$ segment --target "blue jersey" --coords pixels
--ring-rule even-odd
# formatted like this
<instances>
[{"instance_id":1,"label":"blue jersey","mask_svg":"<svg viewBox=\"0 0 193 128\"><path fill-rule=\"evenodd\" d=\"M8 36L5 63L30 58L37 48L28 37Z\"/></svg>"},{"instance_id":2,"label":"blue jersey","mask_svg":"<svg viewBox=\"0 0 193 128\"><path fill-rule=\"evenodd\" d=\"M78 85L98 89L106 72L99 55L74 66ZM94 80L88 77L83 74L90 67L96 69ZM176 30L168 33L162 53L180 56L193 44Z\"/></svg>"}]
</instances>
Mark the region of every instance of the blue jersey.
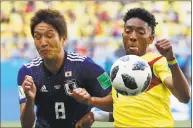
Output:
<instances>
[{"instance_id":1,"label":"blue jersey","mask_svg":"<svg viewBox=\"0 0 193 128\"><path fill-rule=\"evenodd\" d=\"M102 97L106 96L111 90L111 83L109 78L105 71L91 59L88 57L80 55L76 53L69 53L65 52L64 62L59 70L56 74L53 74L46 69L43 61L41 57L37 57L30 62L22 66L19 71L18 76L18 84L20 89L26 75L32 76L34 82L37 90L35 100L35 104L37 107L36 116L37 118L35 127L38 128L73 128L79 119L91 109L91 107L87 105L81 104L75 101L69 94L73 88L78 88L76 87L84 88L88 91L91 96ZM26 97L20 94L20 104L26 102Z\"/></svg>"}]
</instances>

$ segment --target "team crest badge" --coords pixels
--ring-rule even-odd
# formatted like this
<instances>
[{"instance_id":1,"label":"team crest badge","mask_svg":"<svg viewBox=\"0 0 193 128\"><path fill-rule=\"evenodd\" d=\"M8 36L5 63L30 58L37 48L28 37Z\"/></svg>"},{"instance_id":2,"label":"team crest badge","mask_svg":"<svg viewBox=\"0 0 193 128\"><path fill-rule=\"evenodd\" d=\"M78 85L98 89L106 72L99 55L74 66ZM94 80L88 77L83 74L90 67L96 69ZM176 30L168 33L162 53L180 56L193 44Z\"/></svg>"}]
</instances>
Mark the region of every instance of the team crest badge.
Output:
<instances>
[{"instance_id":1,"label":"team crest badge","mask_svg":"<svg viewBox=\"0 0 193 128\"><path fill-rule=\"evenodd\" d=\"M78 86L76 80L75 79L73 80L64 81L64 89L66 94L69 95L70 95L73 89L78 88Z\"/></svg>"}]
</instances>

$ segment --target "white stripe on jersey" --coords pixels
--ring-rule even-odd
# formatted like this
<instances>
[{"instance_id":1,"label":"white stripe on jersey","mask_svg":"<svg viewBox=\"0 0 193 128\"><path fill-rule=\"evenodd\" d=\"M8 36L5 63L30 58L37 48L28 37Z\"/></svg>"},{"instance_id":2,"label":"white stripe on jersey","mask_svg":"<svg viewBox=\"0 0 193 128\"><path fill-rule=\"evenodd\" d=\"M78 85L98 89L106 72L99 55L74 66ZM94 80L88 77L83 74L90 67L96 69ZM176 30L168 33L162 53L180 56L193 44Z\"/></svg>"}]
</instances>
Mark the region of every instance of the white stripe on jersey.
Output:
<instances>
[{"instance_id":1,"label":"white stripe on jersey","mask_svg":"<svg viewBox=\"0 0 193 128\"><path fill-rule=\"evenodd\" d=\"M71 58L67 57L68 60L73 61L79 61L83 62L85 60L83 59L79 59Z\"/></svg>"},{"instance_id":2,"label":"white stripe on jersey","mask_svg":"<svg viewBox=\"0 0 193 128\"><path fill-rule=\"evenodd\" d=\"M34 64L36 63L31 63L31 64L26 66L27 68L36 67L34 66L39 66L43 61L38 62L40 63Z\"/></svg>"},{"instance_id":3,"label":"white stripe on jersey","mask_svg":"<svg viewBox=\"0 0 193 128\"><path fill-rule=\"evenodd\" d=\"M71 58L84 59L86 58L80 56L76 56L68 55L67 57Z\"/></svg>"},{"instance_id":4,"label":"white stripe on jersey","mask_svg":"<svg viewBox=\"0 0 193 128\"><path fill-rule=\"evenodd\" d=\"M67 59L71 61L79 61L83 62L87 57L79 54L77 53L73 53L71 52L67 54Z\"/></svg>"},{"instance_id":5,"label":"white stripe on jersey","mask_svg":"<svg viewBox=\"0 0 193 128\"><path fill-rule=\"evenodd\" d=\"M23 65L26 66L28 68L35 67L33 66L38 66L43 62L41 57L38 57L34 59L30 62L26 64Z\"/></svg>"},{"instance_id":6,"label":"white stripe on jersey","mask_svg":"<svg viewBox=\"0 0 193 128\"><path fill-rule=\"evenodd\" d=\"M69 53L68 54L68 55L73 56L75 56L83 58L87 58L87 56L84 56L80 54L72 52L71 52Z\"/></svg>"},{"instance_id":7,"label":"white stripe on jersey","mask_svg":"<svg viewBox=\"0 0 193 128\"><path fill-rule=\"evenodd\" d=\"M41 57L37 57L32 60L33 62L38 61L43 59Z\"/></svg>"}]
</instances>

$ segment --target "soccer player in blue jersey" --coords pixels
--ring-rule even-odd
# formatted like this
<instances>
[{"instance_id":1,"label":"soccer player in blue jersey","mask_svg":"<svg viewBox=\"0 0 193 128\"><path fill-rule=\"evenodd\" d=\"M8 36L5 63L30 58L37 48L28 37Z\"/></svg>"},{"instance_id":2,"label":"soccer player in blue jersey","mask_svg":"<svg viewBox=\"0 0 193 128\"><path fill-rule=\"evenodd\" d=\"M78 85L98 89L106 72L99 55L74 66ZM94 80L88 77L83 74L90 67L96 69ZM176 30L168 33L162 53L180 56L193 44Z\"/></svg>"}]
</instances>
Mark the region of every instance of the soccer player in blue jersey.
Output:
<instances>
[{"instance_id":1,"label":"soccer player in blue jersey","mask_svg":"<svg viewBox=\"0 0 193 128\"><path fill-rule=\"evenodd\" d=\"M33 127L34 123L36 128L73 128L81 117L90 111L91 107L94 106L102 109L107 111L111 111L107 108L113 108L111 107L107 107L106 100L110 100L112 103L112 99L110 94L111 90L111 82L106 72L90 58L76 53L68 53L64 48L67 38L67 26L64 18L58 11L49 9L42 9L37 11L31 20L31 33L33 37L36 48L40 56L34 59L30 62L23 65L20 69L18 73L18 83L20 103L20 116L21 124L23 128L29 128ZM34 107L36 104L37 108L36 114L34 111Z\"/></svg>"}]
</instances>

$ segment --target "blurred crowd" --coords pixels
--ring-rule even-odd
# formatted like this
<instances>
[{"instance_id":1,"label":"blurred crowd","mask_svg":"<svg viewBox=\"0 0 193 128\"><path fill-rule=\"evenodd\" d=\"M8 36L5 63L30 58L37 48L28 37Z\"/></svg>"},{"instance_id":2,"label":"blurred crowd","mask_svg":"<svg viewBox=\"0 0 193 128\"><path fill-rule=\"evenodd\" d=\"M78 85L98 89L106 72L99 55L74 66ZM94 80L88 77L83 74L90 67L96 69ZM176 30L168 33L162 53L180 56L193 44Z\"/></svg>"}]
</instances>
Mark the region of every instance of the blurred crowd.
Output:
<instances>
[{"instance_id":1,"label":"blurred crowd","mask_svg":"<svg viewBox=\"0 0 193 128\"><path fill-rule=\"evenodd\" d=\"M123 16L128 9L135 7L143 7L145 8L154 14L157 20L158 24L155 31L156 35L155 41L162 38L166 38L170 40L172 44L180 66L187 77L191 82L191 1L145 1L137 2L133 0L131 1L114 2L86 1L82 2L76 1L71 2L57 1L1 1L1 61L4 61L12 59L31 59L38 55L34 47L34 46L30 31L30 19L36 10L43 8L51 8L59 10L63 13L68 25L68 45L64 48L70 51L74 51L92 58L109 72L111 66L115 59L123 55L124 55L122 44ZM150 45L149 51L156 51L154 45Z\"/></svg>"}]
</instances>

